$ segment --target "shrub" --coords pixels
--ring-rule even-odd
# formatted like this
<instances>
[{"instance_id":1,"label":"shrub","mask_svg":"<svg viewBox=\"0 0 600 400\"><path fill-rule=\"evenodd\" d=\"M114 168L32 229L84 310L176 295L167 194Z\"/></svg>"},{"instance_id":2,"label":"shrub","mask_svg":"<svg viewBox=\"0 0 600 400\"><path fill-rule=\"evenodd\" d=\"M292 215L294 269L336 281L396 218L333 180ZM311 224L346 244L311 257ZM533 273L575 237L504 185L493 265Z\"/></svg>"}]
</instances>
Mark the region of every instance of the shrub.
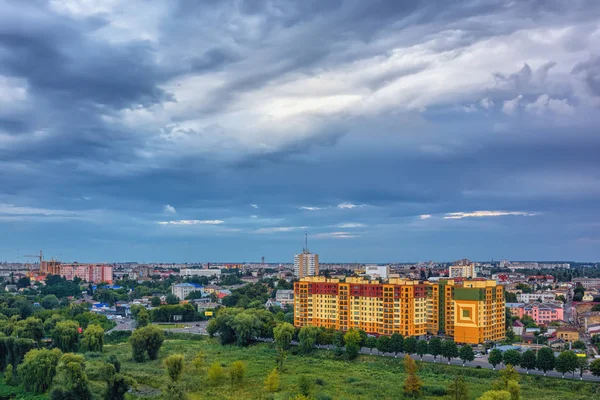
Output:
<instances>
[{"instance_id":1,"label":"shrub","mask_svg":"<svg viewBox=\"0 0 600 400\"><path fill-rule=\"evenodd\" d=\"M264 387L265 391L270 392L275 392L279 390L279 374L276 368L269 373L264 383L265 385Z\"/></svg>"},{"instance_id":2,"label":"shrub","mask_svg":"<svg viewBox=\"0 0 600 400\"><path fill-rule=\"evenodd\" d=\"M233 362L229 370L230 378L232 383L240 383L243 381L246 371L246 365L241 361L237 361Z\"/></svg>"},{"instance_id":3,"label":"shrub","mask_svg":"<svg viewBox=\"0 0 600 400\"><path fill-rule=\"evenodd\" d=\"M223 380L225 378L225 374L223 368L220 363L216 362L214 362L210 367L208 371L208 379L211 384L216 385L220 384Z\"/></svg>"},{"instance_id":4,"label":"shrub","mask_svg":"<svg viewBox=\"0 0 600 400\"><path fill-rule=\"evenodd\" d=\"M132 332L130 331L113 331L104 335L104 343L108 344L112 344L123 343L127 341L132 334Z\"/></svg>"},{"instance_id":5,"label":"shrub","mask_svg":"<svg viewBox=\"0 0 600 400\"><path fill-rule=\"evenodd\" d=\"M178 382L180 379L183 371L184 365L184 356L181 354L173 354L168 357L164 360L164 364L167 370L168 375L172 382Z\"/></svg>"}]
</instances>

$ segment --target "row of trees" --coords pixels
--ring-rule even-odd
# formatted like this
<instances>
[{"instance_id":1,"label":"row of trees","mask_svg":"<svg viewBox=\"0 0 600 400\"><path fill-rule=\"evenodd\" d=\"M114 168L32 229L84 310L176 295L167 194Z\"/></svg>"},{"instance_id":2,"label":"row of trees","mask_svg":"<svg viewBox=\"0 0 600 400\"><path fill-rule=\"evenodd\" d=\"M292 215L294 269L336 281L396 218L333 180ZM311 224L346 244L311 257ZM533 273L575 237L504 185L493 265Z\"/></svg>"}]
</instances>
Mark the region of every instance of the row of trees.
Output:
<instances>
[{"instance_id":1,"label":"row of trees","mask_svg":"<svg viewBox=\"0 0 600 400\"><path fill-rule=\"evenodd\" d=\"M491 350L488 360L494 369L500 364L519 366L526 369L527 373L531 370L536 369L544 372L544 376L549 371L555 370L563 374L579 372L580 378L588 369L595 375L600 376L600 360L595 360L589 365L586 357L578 357L576 353L570 350L561 352L556 358L552 349L548 347L543 347L537 353L532 350L528 350L521 354L519 351L510 349L503 353L497 349Z\"/></svg>"}]
</instances>

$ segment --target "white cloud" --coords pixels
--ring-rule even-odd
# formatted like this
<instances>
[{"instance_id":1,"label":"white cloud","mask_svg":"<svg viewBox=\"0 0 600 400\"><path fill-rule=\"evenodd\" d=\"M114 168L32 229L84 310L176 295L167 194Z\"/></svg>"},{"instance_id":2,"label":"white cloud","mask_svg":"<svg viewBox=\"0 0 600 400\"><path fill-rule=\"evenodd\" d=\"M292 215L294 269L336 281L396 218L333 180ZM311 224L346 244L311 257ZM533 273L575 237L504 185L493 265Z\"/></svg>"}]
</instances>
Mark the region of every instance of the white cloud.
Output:
<instances>
[{"instance_id":1,"label":"white cloud","mask_svg":"<svg viewBox=\"0 0 600 400\"><path fill-rule=\"evenodd\" d=\"M251 204L250 206L255 209L257 209L260 207L256 204Z\"/></svg>"},{"instance_id":2,"label":"white cloud","mask_svg":"<svg viewBox=\"0 0 600 400\"><path fill-rule=\"evenodd\" d=\"M444 219L459 219L468 218L487 217L510 216L533 216L538 214L519 211L475 211L471 212L461 212L447 213L444 217Z\"/></svg>"},{"instance_id":3,"label":"white cloud","mask_svg":"<svg viewBox=\"0 0 600 400\"><path fill-rule=\"evenodd\" d=\"M487 110L493 107L494 106L494 102L490 99L486 97L487 98L484 98L479 101L479 105L483 108Z\"/></svg>"},{"instance_id":4,"label":"white cloud","mask_svg":"<svg viewBox=\"0 0 600 400\"><path fill-rule=\"evenodd\" d=\"M313 211L321 210L324 208L320 207L304 206L300 207L299 208L299 209Z\"/></svg>"},{"instance_id":5,"label":"white cloud","mask_svg":"<svg viewBox=\"0 0 600 400\"><path fill-rule=\"evenodd\" d=\"M336 227L343 228L359 228L366 227L366 225L362 223L343 223L336 225Z\"/></svg>"},{"instance_id":6,"label":"white cloud","mask_svg":"<svg viewBox=\"0 0 600 400\"><path fill-rule=\"evenodd\" d=\"M422 214L424 215L420 215L420 219L423 220L425 220L431 218L431 215L427 214Z\"/></svg>"},{"instance_id":7,"label":"white cloud","mask_svg":"<svg viewBox=\"0 0 600 400\"><path fill-rule=\"evenodd\" d=\"M357 238L361 236L357 234L350 232L330 232L326 233L322 233L314 235L315 238L327 238L344 239Z\"/></svg>"},{"instance_id":8,"label":"white cloud","mask_svg":"<svg viewBox=\"0 0 600 400\"><path fill-rule=\"evenodd\" d=\"M278 227L262 228L255 231L255 233L266 234L273 233L277 233L288 232L301 229L305 229L307 227L301 227L295 226L297 227L291 226L293 227Z\"/></svg>"},{"instance_id":9,"label":"white cloud","mask_svg":"<svg viewBox=\"0 0 600 400\"><path fill-rule=\"evenodd\" d=\"M251 215L250 218L255 219L259 218L258 217L257 215Z\"/></svg>"},{"instance_id":10,"label":"white cloud","mask_svg":"<svg viewBox=\"0 0 600 400\"><path fill-rule=\"evenodd\" d=\"M176 214L176 209L172 206L168 204L164 206L164 212L170 214Z\"/></svg>"},{"instance_id":11,"label":"white cloud","mask_svg":"<svg viewBox=\"0 0 600 400\"><path fill-rule=\"evenodd\" d=\"M472 113L477 111L477 107L476 109L475 105L466 105L468 106L463 106L462 110L467 113Z\"/></svg>"},{"instance_id":12,"label":"white cloud","mask_svg":"<svg viewBox=\"0 0 600 400\"><path fill-rule=\"evenodd\" d=\"M365 205L355 204L345 202L337 205L338 208L343 209L351 209L365 207Z\"/></svg>"},{"instance_id":13,"label":"white cloud","mask_svg":"<svg viewBox=\"0 0 600 400\"><path fill-rule=\"evenodd\" d=\"M512 115L516 112L523 97L522 95L518 95L518 96L511 100L508 100L504 102L502 109L503 113L507 114L508 115Z\"/></svg>"},{"instance_id":14,"label":"white cloud","mask_svg":"<svg viewBox=\"0 0 600 400\"><path fill-rule=\"evenodd\" d=\"M575 114L575 108L571 105L569 103L567 99L556 99L552 98L547 94L542 94L537 98L535 102L530 103L525 106L525 111L538 116L542 116L549 111L555 114L560 115L564 115L566 116Z\"/></svg>"},{"instance_id":15,"label":"white cloud","mask_svg":"<svg viewBox=\"0 0 600 400\"><path fill-rule=\"evenodd\" d=\"M163 225L199 225L197 224L204 225L217 225L222 224L225 222L222 220L175 220L171 221L162 221L158 222L158 224Z\"/></svg>"}]
</instances>

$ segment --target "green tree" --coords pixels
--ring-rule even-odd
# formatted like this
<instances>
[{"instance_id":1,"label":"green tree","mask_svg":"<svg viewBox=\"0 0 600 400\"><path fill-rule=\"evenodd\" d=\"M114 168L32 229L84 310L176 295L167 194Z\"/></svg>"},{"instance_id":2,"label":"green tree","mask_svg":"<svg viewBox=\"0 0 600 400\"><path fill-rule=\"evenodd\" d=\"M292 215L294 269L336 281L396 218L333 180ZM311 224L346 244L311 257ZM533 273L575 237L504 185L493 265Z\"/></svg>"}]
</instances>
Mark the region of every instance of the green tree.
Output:
<instances>
[{"instance_id":1,"label":"green tree","mask_svg":"<svg viewBox=\"0 0 600 400\"><path fill-rule=\"evenodd\" d=\"M145 354L147 354L150 360L154 360L158 358L159 351L164 341L164 334L160 328L151 325L143 328L136 329L130 337L129 342L132 348L132 354L135 361L139 362L143 362L145 358Z\"/></svg>"},{"instance_id":2,"label":"green tree","mask_svg":"<svg viewBox=\"0 0 600 400\"><path fill-rule=\"evenodd\" d=\"M57 323L52 333L52 337L55 345L63 352L72 352L77 350L79 341L79 326L76 322L69 320L63 321Z\"/></svg>"},{"instance_id":3,"label":"green tree","mask_svg":"<svg viewBox=\"0 0 600 400\"><path fill-rule=\"evenodd\" d=\"M536 356L535 352L531 350L528 350L523 353L522 360L520 365L521 367L526 369L527 373L529 373L529 370L537 368L536 367Z\"/></svg>"},{"instance_id":4,"label":"green tree","mask_svg":"<svg viewBox=\"0 0 600 400\"><path fill-rule=\"evenodd\" d=\"M180 303L180 301L178 297L173 294L168 294L165 300L168 305L176 305Z\"/></svg>"},{"instance_id":5,"label":"green tree","mask_svg":"<svg viewBox=\"0 0 600 400\"><path fill-rule=\"evenodd\" d=\"M393 333L390 338L389 345L389 350L393 353L396 359L398 353L400 353L404 351L404 339L402 335L397 333Z\"/></svg>"},{"instance_id":6,"label":"green tree","mask_svg":"<svg viewBox=\"0 0 600 400\"><path fill-rule=\"evenodd\" d=\"M131 387L135 386L136 382L132 378L119 373L113 373L107 380L107 389L104 400L125 400L125 395L127 394ZM170 399L173 397L167 397Z\"/></svg>"},{"instance_id":7,"label":"green tree","mask_svg":"<svg viewBox=\"0 0 600 400\"><path fill-rule=\"evenodd\" d=\"M459 356L458 348L456 344L453 340L448 339L443 341L442 344L441 352L442 356L448 360L448 364L450 364L450 360Z\"/></svg>"},{"instance_id":8,"label":"green tree","mask_svg":"<svg viewBox=\"0 0 600 400\"><path fill-rule=\"evenodd\" d=\"M246 372L246 364L242 361L236 361L231 364L231 365L229 369L230 379L233 384L240 384L243 380L245 376Z\"/></svg>"},{"instance_id":9,"label":"green tree","mask_svg":"<svg viewBox=\"0 0 600 400\"><path fill-rule=\"evenodd\" d=\"M590 363L589 368L590 372L595 376L600 376L600 359L595 359Z\"/></svg>"},{"instance_id":10,"label":"green tree","mask_svg":"<svg viewBox=\"0 0 600 400\"><path fill-rule=\"evenodd\" d=\"M584 350L586 349L586 346L584 342L580 340L577 340L572 343L572 347L573 349Z\"/></svg>"},{"instance_id":11,"label":"green tree","mask_svg":"<svg viewBox=\"0 0 600 400\"><path fill-rule=\"evenodd\" d=\"M420 356L421 360L423 360L423 356L428 353L429 349L428 342L425 340L419 340L417 343L416 349L416 353Z\"/></svg>"},{"instance_id":12,"label":"green tree","mask_svg":"<svg viewBox=\"0 0 600 400\"><path fill-rule=\"evenodd\" d=\"M142 328L148 326L150 323L150 315L148 311L144 308L145 309L141 309L136 315L135 318L136 324L136 328Z\"/></svg>"},{"instance_id":13,"label":"green tree","mask_svg":"<svg viewBox=\"0 0 600 400\"><path fill-rule=\"evenodd\" d=\"M197 373L201 372L203 365L204 367L205 357L203 351L199 351L196 355L192 361L192 365L194 369Z\"/></svg>"},{"instance_id":14,"label":"green tree","mask_svg":"<svg viewBox=\"0 0 600 400\"><path fill-rule=\"evenodd\" d=\"M53 378L56 374L56 370L62 354L60 350L56 349L51 350L45 349L33 349L26 354L23 361L18 368L18 375L24 387L28 391L38 393L43 393L51 386Z\"/></svg>"},{"instance_id":15,"label":"green tree","mask_svg":"<svg viewBox=\"0 0 600 400\"><path fill-rule=\"evenodd\" d=\"M51 310L55 309L59 307L59 301L56 295L52 294L44 296L41 302L41 306L46 309Z\"/></svg>"},{"instance_id":16,"label":"green tree","mask_svg":"<svg viewBox=\"0 0 600 400\"><path fill-rule=\"evenodd\" d=\"M556 360L554 355L552 349L548 347L543 347L538 351L537 355L536 364L536 368L544 372L545 377L547 372L553 370L555 365Z\"/></svg>"},{"instance_id":17,"label":"green tree","mask_svg":"<svg viewBox=\"0 0 600 400\"><path fill-rule=\"evenodd\" d=\"M488 358L488 362L492 365L494 370L495 370L496 366L502 363L503 359L503 355L501 351L497 349L492 349L489 354Z\"/></svg>"},{"instance_id":18,"label":"green tree","mask_svg":"<svg viewBox=\"0 0 600 400\"><path fill-rule=\"evenodd\" d=\"M184 369L184 356L181 354L173 354L164 359L163 363L167 371L167 374L172 382L179 382Z\"/></svg>"},{"instance_id":19,"label":"green tree","mask_svg":"<svg viewBox=\"0 0 600 400\"><path fill-rule=\"evenodd\" d=\"M264 383L264 387L265 391L270 392L275 392L279 390L279 374L277 370L278 369L273 369L269 374L266 379Z\"/></svg>"},{"instance_id":20,"label":"green tree","mask_svg":"<svg viewBox=\"0 0 600 400\"><path fill-rule=\"evenodd\" d=\"M441 339L437 337L434 337L429 340L429 346L428 344L429 350L429 354L431 354L434 358L434 362L435 362L437 358L441 353L442 344Z\"/></svg>"},{"instance_id":21,"label":"green tree","mask_svg":"<svg viewBox=\"0 0 600 400\"><path fill-rule=\"evenodd\" d=\"M589 370L589 364L587 358L588 357L576 357L578 358L577 363L577 368L579 373L580 379L581 381L583 378L583 374L587 371Z\"/></svg>"},{"instance_id":22,"label":"green tree","mask_svg":"<svg viewBox=\"0 0 600 400\"><path fill-rule=\"evenodd\" d=\"M361 339L360 335L358 331L353 329L349 329L344 336L345 347L346 349L346 354L349 360L353 360L359 355L361 346L360 345Z\"/></svg>"},{"instance_id":23,"label":"green tree","mask_svg":"<svg viewBox=\"0 0 600 400\"><path fill-rule=\"evenodd\" d=\"M448 387L447 392L449 396L449 400L469 400L469 394L468 387L463 376L461 375L456 375Z\"/></svg>"},{"instance_id":24,"label":"green tree","mask_svg":"<svg viewBox=\"0 0 600 400\"><path fill-rule=\"evenodd\" d=\"M103 348L104 340L104 331L100 325L93 324L88 326L83 333L83 336L81 342L82 348L88 351L98 352L102 352Z\"/></svg>"},{"instance_id":25,"label":"green tree","mask_svg":"<svg viewBox=\"0 0 600 400\"><path fill-rule=\"evenodd\" d=\"M560 372L564 378L565 373L571 372L574 374L578 367L578 358L576 354L571 350L567 350L560 353L556 360L556 371Z\"/></svg>"},{"instance_id":26,"label":"green tree","mask_svg":"<svg viewBox=\"0 0 600 400\"><path fill-rule=\"evenodd\" d=\"M406 337L404 340L403 347L403 351L407 354L414 354L416 351L417 340L416 338L411 336L412 337Z\"/></svg>"},{"instance_id":27,"label":"green tree","mask_svg":"<svg viewBox=\"0 0 600 400\"><path fill-rule=\"evenodd\" d=\"M274 338L276 346L280 349L286 351L290 349L291 345L291 341L293 337L295 330L294 326L292 324L285 322L277 324L273 330Z\"/></svg>"},{"instance_id":28,"label":"green tree","mask_svg":"<svg viewBox=\"0 0 600 400\"><path fill-rule=\"evenodd\" d=\"M159 297L155 296L153 296L152 298L151 296L150 302L152 307L159 307L161 305L161 301Z\"/></svg>"},{"instance_id":29,"label":"green tree","mask_svg":"<svg viewBox=\"0 0 600 400\"><path fill-rule=\"evenodd\" d=\"M29 317L22 321L19 321L18 325L16 329L16 335L22 338L26 338L34 340L39 343L40 340L44 337L45 333L44 325L42 321L38 318L34 317Z\"/></svg>"},{"instance_id":30,"label":"green tree","mask_svg":"<svg viewBox=\"0 0 600 400\"><path fill-rule=\"evenodd\" d=\"M365 342L365 347L366 347L370 349L370 353L372 354L373 348L376 348L377 344L377 338L373 336L368 336Z\"/></svg>"},{"instance_id":31,"label":"green tree","mask_svg":"<svg viewBox=\"0 0 600 400\"><path fill-rule=\"evenodd\" d=\"M4 373L4 383L9 386L15 386L19 383L18 382L15 378L14 371L12 364L8 364L10 365L7 365Z\"/></svg>"},{"instance_id":32,"label":"green tree","mask_svg":"<svg viewBox=\"0 0 600 400\"><path fill-rule=\"evenodd\" d=\"M377 341L377 345L376 347L378 351L382 353L386 353L390 351L390 339L388 336L382 335L378 337Z\"/></svg>"},{"instance_id":33,"label":"green tree","mask_svg":"<svg viewBox=\"0 0 600 400\"><path fill-rule=\"evenodd\" d=\"M309 397L311 393L313 387L313 383L311 379L305 375L301 375L299 378L298 383L298 387L300 391L301 394L307 397Z\"/></svg>"},{"instance_id":34,"label":"green tree","mask_svg":"<svg viewBox=\"0 0 600 400\"><path fill-rule=\"evenodd\" d=\"M67 353L62 356L59 364L57 368L57 378L58 384L51 391L50 396L52 400L69 400L73 399L84 400L92 400L92 395L89 386L87 376L85 372L85 365L83 356L70 353Z\"/></svg>"},{"instance_id":35,"label":"green tree","mask_svg":"<svg viewBox=\"0 0 600 400\"><path fill-rule=\"evenodd\" d=\"M522 360L522 356L520 352L516 350L512 349L506 351L503 355L503 361L505 365L519 366L520 365Z\"/></svg>"},{"instance_id":36,"label":"green tree","mask_svg":"<svg viewBox=\"0 0 600 400\"><path fill-rule=\"evenodd\" d=\"M459 356L460 358L463 362L463 366L464 366L466 362L470 362L474 360L474 353L473 349L470 345L466 344L459 349Z\"/></svg>"},{"instance_id":37,"label":"green tree","mask_svg":"<svg viewBox=\"0 0 600 400\"><path fill-rule=\"evenodd\" d=\"M223 368L219 362L213 362L209 368L207 375L208 377L209 382L213 385L219 385L225 378L225 373L223 369Z\"/></svg>"},{"instance_id":38,"label":"green tree","mask_svg":"<svg viewBox=\"0 0 600 400\"><path fill-rule=\"evenodd\" d=\"M417 398L420 394L423 383L421 379L416 374L417 370L417 366L415 361L410 357L407 353L404 358L404 369L407 376L404 383L404 393L409 396Z\"/></svg>"},{"instance_id":39,"label":"green tree","mask_svg":"<svg viewBox=\"0 0 600 400\"><path fill-rule=\"evenodd\" d=\"M298 334L299 344L299 348L302 353L306 354L310 353L313 349L315 344L318 331L317 327L311 326L305 326L300 329Z\"/></svg>"},{"instance_id":40,"label":"green tree","mask_svg":"<svg viewBox=\"0 0 600 400\"><path fill-rule=\"evenodd\" d=\"M243 312L236 315L233 319L232 327L233 327L237 340L236 342L238 346L247 346L254 338L259 336L262 328L262 323L260 319L256 314L246 313Z\"/></svg>"}]
</instances>

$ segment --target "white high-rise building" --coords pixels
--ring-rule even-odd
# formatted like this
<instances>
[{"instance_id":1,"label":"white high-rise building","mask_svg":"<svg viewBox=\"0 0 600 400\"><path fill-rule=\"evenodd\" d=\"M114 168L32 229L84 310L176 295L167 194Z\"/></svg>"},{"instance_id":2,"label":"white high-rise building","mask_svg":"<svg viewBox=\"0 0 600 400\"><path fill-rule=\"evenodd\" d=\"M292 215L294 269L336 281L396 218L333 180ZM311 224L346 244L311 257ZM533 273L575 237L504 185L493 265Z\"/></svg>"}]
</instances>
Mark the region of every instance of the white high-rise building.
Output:
<instances>
[{"instance_id":1,"label":"white high-rise building","mask_svg":"<svg viewBox=\"0 0 600 400\"><path fill-rule=\"evenodd\" d=\"M449 278L458 278L460 277L465 278L476 278L475 266L473 262L472 264L469 260L460 260L454 265L449 268Z\"/></svg>"},{"instance_id":2,"label":"white high-rise building","mask_svg":"<svg viewBox=\"0 0 600 400\"><path fill-rule=\"evenodd\" d=\"M295 254L294 259L294 276L297 278L302 278L307 276L311 276L318 275L319 271L319 267L318 254L310 253L305 250L304 252L299 254Z\"/></svg>"}]
</instances>

